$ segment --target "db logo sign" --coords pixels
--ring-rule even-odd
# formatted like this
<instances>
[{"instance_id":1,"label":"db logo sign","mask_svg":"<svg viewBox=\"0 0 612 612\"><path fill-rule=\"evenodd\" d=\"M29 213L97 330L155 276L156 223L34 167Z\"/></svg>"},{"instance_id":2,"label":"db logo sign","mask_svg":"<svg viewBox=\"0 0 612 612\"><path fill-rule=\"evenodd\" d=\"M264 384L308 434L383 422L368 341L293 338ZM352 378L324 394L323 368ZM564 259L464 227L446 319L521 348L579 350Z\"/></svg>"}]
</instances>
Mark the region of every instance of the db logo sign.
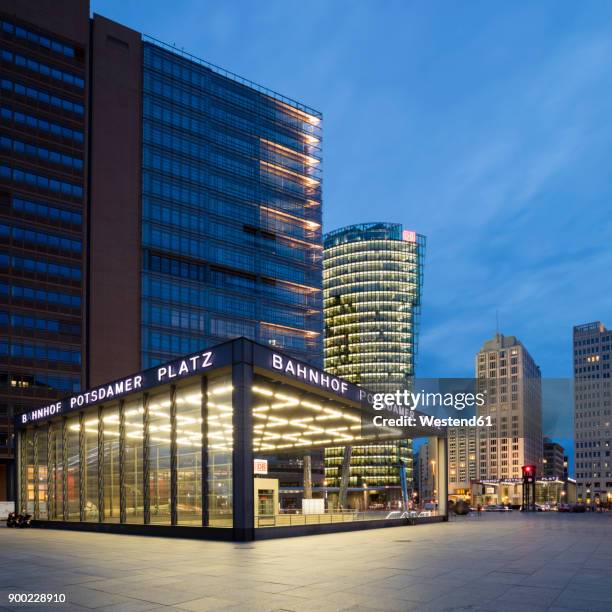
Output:
<instances>
[{"instance_id":1,"label":"db logo sign","mask_svg":"<svg viewBox=\"0 0 612 612\"><path fill-rule=\"evenodd\" d=\"M264 475L268 475L268 461L263 459L254 459L254 474Z\"/></svg>"}]
</instances>

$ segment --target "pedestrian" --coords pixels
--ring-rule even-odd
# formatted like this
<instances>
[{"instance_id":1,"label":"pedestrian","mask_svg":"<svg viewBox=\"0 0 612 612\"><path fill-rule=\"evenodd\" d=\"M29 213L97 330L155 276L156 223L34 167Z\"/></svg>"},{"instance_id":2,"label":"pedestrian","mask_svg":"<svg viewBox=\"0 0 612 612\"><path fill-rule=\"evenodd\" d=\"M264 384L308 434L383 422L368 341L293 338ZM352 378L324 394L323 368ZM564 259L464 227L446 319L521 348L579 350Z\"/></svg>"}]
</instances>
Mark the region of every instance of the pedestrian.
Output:
<instances>
[{"instance_id":1,"label":"pedestrian","mask_svg":"<svg viewBox=\"0 0 612 612\"><path fill-rule=\"evenodd\" d=\"M477 505L477 517L480 518L482 510L482 506L479 502Z\"/></svg>"}]
</instances>

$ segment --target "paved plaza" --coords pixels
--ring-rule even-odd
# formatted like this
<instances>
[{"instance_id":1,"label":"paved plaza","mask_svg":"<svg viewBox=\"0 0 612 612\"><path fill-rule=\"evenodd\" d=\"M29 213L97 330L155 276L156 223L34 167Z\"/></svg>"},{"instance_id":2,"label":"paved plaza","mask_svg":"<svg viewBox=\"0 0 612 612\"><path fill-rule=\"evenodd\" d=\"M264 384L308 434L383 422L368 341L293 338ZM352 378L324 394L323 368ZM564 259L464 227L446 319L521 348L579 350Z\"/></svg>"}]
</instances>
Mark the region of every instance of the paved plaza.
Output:
<instances>
[{"instance_id":1,"label":"paved plaza","mask_svg":"<svg viewBox=\"0 0 612 612\"><path fill-rule=\"evenodd\" d=\"M8 593L66 593L67 603L52 606L59 610L141 611L150 610L280 610L291 611L356 610L478 610L502 611L577 610L612 611L612 514L540 514L527 516L516 513L454 519L449 523L283 539L242 544L46 530L0 529L0 609L47 609L49 605L8 604Z\"/></svg>"}]
</instances>

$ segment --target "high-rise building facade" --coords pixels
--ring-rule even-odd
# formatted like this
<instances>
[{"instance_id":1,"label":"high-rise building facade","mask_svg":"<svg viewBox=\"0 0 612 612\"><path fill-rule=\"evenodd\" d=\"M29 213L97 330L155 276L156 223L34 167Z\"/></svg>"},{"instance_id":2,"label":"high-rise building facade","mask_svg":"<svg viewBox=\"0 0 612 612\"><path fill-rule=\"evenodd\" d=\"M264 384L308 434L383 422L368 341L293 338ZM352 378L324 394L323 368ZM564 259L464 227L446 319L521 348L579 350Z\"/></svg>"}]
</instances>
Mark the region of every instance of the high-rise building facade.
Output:
<instances>
[{"instance_id":1,"label":"high-rise building facade","mask_svg":"<svg viewBox=\"0 0 612 612\"><path fill-rule=\"evenodd\" d=\"M394 223L370 223L341 228L324 236L324 344L325 368L331 372L375 392L409 389L414 376L418 341L418 323L420 310L425 246L425 237ZM408 481L412 479L411 441L406 441L352 448L349 487L369 486L370 500L392 501L400 496L400 464L405 464ZM326 480L329 487L336 487L340 484L343 448L326 449Z\"/></svg>"},{"instance_id":2,"label":"high-rise building facade","mask_svg":"<svg viewBox=\"0 0 612 612\"><path fill-rule=\"evenodd\" d=\"M92 386L241 335L275 347L314 365L322 366L321 114L315 110L96 14L90 19L88 1L62 0L42 5L34 0L0 0L1 123L0 128L0 324L5 338L0 343L0 497L9 486L1 461L10 459L10 414L87 386Z\"/></svg>"},{"instance_id":3,"label":"high-rise building facade","mask_svg":"<svg viewBox=\"0 0 612 612\"><path fill-rule=\"evenodd\" d=\"M478 450L479 446L478 427L449 427L447 431L448 437L448 456L449 460L448 477L449 494L458 498L469 497L472 483L478 479Z\"/></svg>"},{"instance_id":4,"label":"high-rise building facade","mask_svg":"<svg viewBox=\"0 0 612 612\"><path fill-rule=\"evenodd\" d=\"M89 17L87 4L62 1L47 4L25 0L19 2L4 0L0 5L0 271L0 467L0 501L12 497L12 415L78 390L82 383L86 248L85 235L87 216L88 64ZM72 19L62 19L67 9L72 12Z\"/></svg>"},{"instance_id":5,"label":"high-rise building facade","mask_svg":"<svg viewBox=\"0 0 612 612\"><path fill-rule=\"evenodd\" d=\"M94 48L97 38L123 41L124 68L120 75L108 73L108 65L94 66L93 87L103 95L123 95L127 102L119 124L141 126L120 156L130 156L125 165L117 160L112 142L94 140L92 159L97 172L120 165L136 166L126 180L108 180L108 172L92 181L92 243L103 246L123 219L128 246L92 262L92 295L114 285L91 311L91 369L104 373L107 380L115 375L108 350L125 334L131 337L129 359L144 368L229 338L242 336L281 348L306 361L321 365L322 347L321 113L174 49L105 21L98 36L94 26ZM109 122L116 126L117 110L107 103L97 116L102 131ZM126 313L108 336L100 331L110 312ZM113 218L109 221L107 194L120 194L113 204ZM125 293L126 278L132 288Z\"/></svg>"},{"instance_id":6,"label":"high-rise building facade","mask_svg":"<svg viewBox=\"0 0 612 612\"><path fill-rule=\"evenodd\" d=\"M518 486L510 486L506 483L521 479L521 466L529 464L536 466L537 475L542 476L543 455L542 432L542 397L540 369L522 343L515 337L497 333L492 339L485 342L475 358L475 369L479 390L487 393L486 403L478 409L478 416L491 416L492 427L479 427L479 478L486 481L499 482L502 490L498 495L498 500L510 503L520 503Z\"/></svg>"},{"instance_id":7,"label":"high-rise building facade","mask_svg":"<svg viewBox=\"0 0 612 612\"><path fill-rule=\"evenodd\" d=\"M567 477L566 472L564 452L564 447L560 444L550 439L545 437L543 441L543 476L550 478L555 478L562 480Z\"/></svg>"},{"instance_id":8,"label":"high-rise building facade","mask_svg":"<svg viewBox=\"0 0 612 612\"><path fill-rule=\"evenodd\" d=\"M575 466L578 498L588 503L612 502L612 409L610 367L612 356L612 330L608 330L603 323L598 321L573 327L574 401Z\"/></svg>"}]
</instances>

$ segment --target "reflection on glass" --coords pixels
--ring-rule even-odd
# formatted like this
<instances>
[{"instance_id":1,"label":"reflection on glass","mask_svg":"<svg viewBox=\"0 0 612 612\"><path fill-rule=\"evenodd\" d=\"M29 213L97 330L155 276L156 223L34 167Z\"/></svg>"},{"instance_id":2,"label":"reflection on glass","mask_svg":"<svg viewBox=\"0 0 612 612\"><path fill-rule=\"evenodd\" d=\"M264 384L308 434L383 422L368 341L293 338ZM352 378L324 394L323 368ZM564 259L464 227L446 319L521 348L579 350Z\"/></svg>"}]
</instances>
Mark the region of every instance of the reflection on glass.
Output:
<instances>
[{"instance_id":1,"label":"reflection on glass","mask_svg":"<svg viewBox=\"0 0 612 612\"><path fill-rule=\"evenodd\" d=\"M35 475L34 440L34 432L32 429L28 429L24 437L26 448L25 447L26 467L25 471L26 497L26 511L33 516L34 512L35 490Z\"/></svg>"},{"instance_id":2,"label":"reflection on glass","mask_svg":"<svg viewBox=\"0 0 612 612\"><path fill-rule=\"evenodd\" d=\"M207 419L208 439L208 494L209 526L214 527L232 527L233 514L232 480L233 424L232 386L230 374L222 377L210 379L208 383L208 415Z\"/></svg>"},{"instance_id":3,"label":"reflection on glass","mask_svg":"<svg viewBox=\"0 0 612 612\"><path fill-rule=\"evenodd\" d=\"M142 398L124 404L125 424L125 486L126 508L126 523L143 523L143 459L143 413Z\"/></svg>"},{"instance_id":4,"label":"reflection on glass","mask_svg":"<svg viewBox=\"0 0 612 612\"><path fill-rule=\"evenodd\" d=\"M120 514L120 493L119 470L119 412L117 404L112 406L105 407L103 411L103 434L104 464L104 522L119 522Z\"/></svg>"},{"instance_id":5,"label":"reflection on glass","mask_svg":"<svg viewBox=\"0 0 612 612\"><path fill-rule=\"evenodd\" d=\"M78 416L67 420L66 425L68 429L67 434L67 476L68 520L75 521L80 521L79 472L79 432L80 428Z\"/></svg>"},{"instance_id":6,"label":"reflection on glass","mask_svg":"<svg viewBox=\"0 0 612 612\"><path fill-rule=\"evenodd\" d=\"M38 467L37 474L38 486L37 490L38 496L38 512L35 518L44 519L48 519L47 490L47 432L46 427L37 429L37 449Z\"/></svg>"},{"instance_id":7,"label":"reflection on glass","mask_svg":"<svg viewBox=\"0 0 612 612\"><path fill-rule=\"evenodd\" d=\"M63 520L63 466L62 459L63 455L62 434L62 421L51 423L51 464L50 469L53 469L52 480L54 484L53 488L50 518L57 520Z\"/></svg>"},{"instance_id":8,"label":"reflection on glass","mask_svg":"<svg viewBox=\"0 0 612 612\"><path fill-rule=\"evenodd\" d=\"M98 420L94 412L92 415L85 417L84 428L84 455L86 463L83 470L85 498L84 517L86 521L97 521L99 516L98 511Z\"/></svg>"},{"instance_id":9,"label":"reflection on glass","mask_svg":"<svg viewBox=\"0 0 612 612\"><path fill-rule=\"evenodd\" d=\"M170 438L171 432L170 409L170 395L168 390L164 393L151 395L149 402L149 491L151 524L170 524L171 519L170 496Z\"/></svg>"},{"instance_id":10,"label":"reflection on glass","mask_svg":"<svg viewBox=\"0 0 612 612\"><path fill-rule=\"evenodd\" d=\"M202 402L201 383L197 382L186 387L178 388L176 392L176 428L177 450L177 502L178 524L189 525L202 525L202 519L201 459L202 443L202 427L201 406Z\"/></svg>"}]
</instances>

